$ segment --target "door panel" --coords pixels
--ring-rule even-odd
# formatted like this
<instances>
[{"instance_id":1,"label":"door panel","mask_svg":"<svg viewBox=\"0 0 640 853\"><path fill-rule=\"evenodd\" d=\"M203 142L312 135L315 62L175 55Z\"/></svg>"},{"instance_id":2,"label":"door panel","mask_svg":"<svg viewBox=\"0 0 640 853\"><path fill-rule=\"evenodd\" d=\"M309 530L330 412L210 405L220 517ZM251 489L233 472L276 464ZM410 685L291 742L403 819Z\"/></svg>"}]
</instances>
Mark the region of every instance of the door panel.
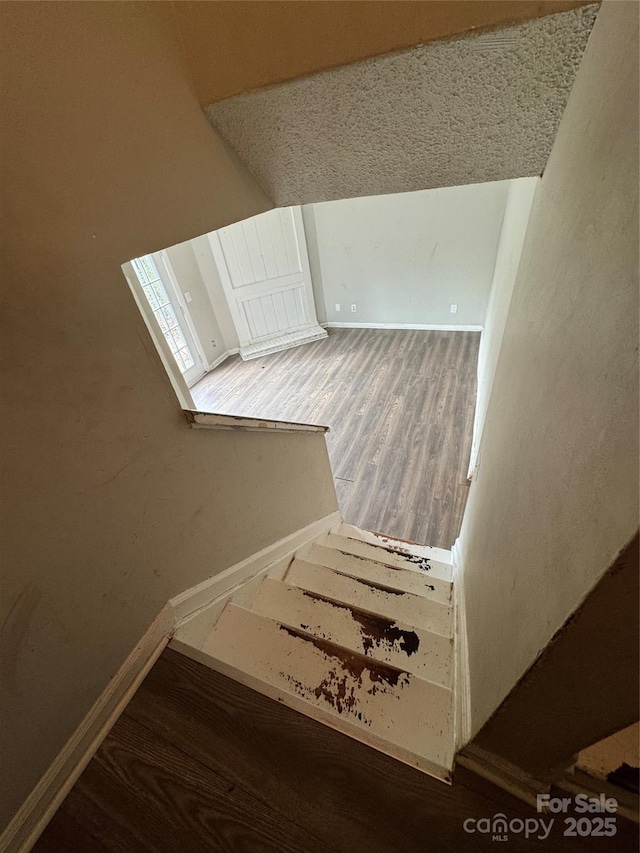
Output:
<instances>
[{"instance_id":1,"label":"door panel","mask_svg":"<svg viewBox=\"0 0 640 853\"><path fill-rule=\"evenodd\" d=\"M251 337L254 342L271 336L280 334L309 325L310 319L307 310L305 293L303 284L272 294L258 295L245 299L240 302Z\"/></svg>"},{"instance_id":2,"label":"door panel","mask_svg":"<svg viewBox=\"0 0 640 853\"><path fill-rule=\"evenodd\" d=\"M249 357L326 336L317 323L303 224L300 208L276 209L220 230L209 235L211 246L240 342L242 357ZM276 338L280 342L262 350L258 345Z\"/></svg>"}]
</instances>

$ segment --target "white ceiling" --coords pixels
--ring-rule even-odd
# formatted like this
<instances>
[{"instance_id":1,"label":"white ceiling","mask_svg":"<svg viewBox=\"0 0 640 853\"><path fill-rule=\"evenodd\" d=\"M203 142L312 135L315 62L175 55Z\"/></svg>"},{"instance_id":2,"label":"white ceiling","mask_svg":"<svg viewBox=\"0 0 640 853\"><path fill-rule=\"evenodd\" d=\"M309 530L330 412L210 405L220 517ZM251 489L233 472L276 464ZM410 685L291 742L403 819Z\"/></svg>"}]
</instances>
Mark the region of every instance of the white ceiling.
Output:
<instances>
[{"instance_id":1,"label":"white ceiling","mask_svg":"<svg viewBox=\"0 0 640 853\"><path fill-rule=\"evenodd\" d=\"M340 67L210 105L205 111L210 121L228 141L278 206L538 175L543 171L585 46L599 7L595 4L490 32L466 35Z\"/></svg>"}]
</instances>

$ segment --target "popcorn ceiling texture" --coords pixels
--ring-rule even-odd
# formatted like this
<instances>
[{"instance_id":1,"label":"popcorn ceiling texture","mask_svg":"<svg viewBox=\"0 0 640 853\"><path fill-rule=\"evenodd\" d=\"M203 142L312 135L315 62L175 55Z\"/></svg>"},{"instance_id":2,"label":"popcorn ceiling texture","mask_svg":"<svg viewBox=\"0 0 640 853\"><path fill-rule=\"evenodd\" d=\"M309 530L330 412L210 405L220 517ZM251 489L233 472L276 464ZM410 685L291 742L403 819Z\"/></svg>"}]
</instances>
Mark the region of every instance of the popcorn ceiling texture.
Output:
<instances>
[{"instance_id":1,"label":"popcorn ceiling texture","mask_svg":"<svg viewBox=\"0 0 640 853\"><path fill-rule=\"evenodd\" d=\"M205 110L208 119L229 142L277 205L288 205L539 175L543 171L599 5L595 4L495 31L460 37L351 64L210 105Z\"/></svg>"}]
</instances>

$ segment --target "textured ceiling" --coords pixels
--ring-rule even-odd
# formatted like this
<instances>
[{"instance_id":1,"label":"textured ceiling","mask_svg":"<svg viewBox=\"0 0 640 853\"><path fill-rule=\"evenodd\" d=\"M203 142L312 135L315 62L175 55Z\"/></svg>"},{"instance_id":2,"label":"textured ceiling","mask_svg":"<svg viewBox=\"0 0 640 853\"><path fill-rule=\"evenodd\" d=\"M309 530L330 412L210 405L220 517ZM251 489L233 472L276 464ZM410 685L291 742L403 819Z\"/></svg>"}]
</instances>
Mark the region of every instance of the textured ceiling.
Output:
<instances>
[{"instance_id":1,"label":"textured ceiling","mask_svg":"<svg viewBox=\"0 0 640 853\"><path fill-rule=\"evenodd\" d=\"M210 121L230 143L278 206L536 175L542 173L585 46L598 9L596 4L495 31L451 39L345 66L210 105L205 111Z\"/></svg>"}]
</instances>

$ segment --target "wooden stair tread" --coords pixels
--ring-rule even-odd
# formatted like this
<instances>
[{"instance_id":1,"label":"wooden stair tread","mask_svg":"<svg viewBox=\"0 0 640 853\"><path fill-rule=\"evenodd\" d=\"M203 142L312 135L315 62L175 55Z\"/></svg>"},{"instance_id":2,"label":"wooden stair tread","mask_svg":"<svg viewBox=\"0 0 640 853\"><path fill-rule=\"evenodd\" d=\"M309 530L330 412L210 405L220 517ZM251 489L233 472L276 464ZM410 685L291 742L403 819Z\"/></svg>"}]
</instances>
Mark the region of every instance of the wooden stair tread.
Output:
<instances>
[{"instance_id":1,"label":"wooden stair tread","mask_svg":"<svg viewBox=\"0 0 640 853\"><path fill-rule=\"evenodd\" d=\"M325 597L281 581L267 578L263 582L252 604L252 610L302 632L331 642L345 649L400 668L427 680L449 687L451 683L452 655L452 639L383 616L371 614L352 605L332 601Z\"/></svg>"},{"instance_id":2,"label":"wooden stair tread","mask_svg":"<svg viewBox=\"0 0 640 853\"><path fill-rule=\"evenodd\" d=\"M452 609L449 605L407 592L377 586L371 582L342 574L324 566L294 559L285 577L287 583L301 588L338 602L351 605L367 612L375 614L447 637L452 637Z\"/></svg>"},{"instance_id":3,"label":"wooden stair tread","mask_svg":"<svg viewBox=\"0 0 640 853\"><path fill-rule=\"evenodd\" d=\"M211 666L312 716L317 717L440 778L446 779L453 762L452 691L408 672L345 650L328 641L305 635L277 621L233 604L228 604L201 650Z\"/></svg>"},{"instance_id":4,"label":"wooden stair tread","mask_svg":"<svg viewBox=\"0 0 640 853\"><path fill-rule=\"evenodd\" d=\"M451 550L419 544L405 540L399 540L381 533L367 530L342 522L336 533L342 537L359 542L363 542L399 555L408 555L427 559L443 566L452 567L452 554Z\"/></svg>"},{"instance_id":5,"label":"wooden stair tread","mask_svg":"<svg viewBox=\"0 0 640 853\"><path fill-rule=\"evenodd\" d=\"M454 620L451 552L392 540L343 524L301 545L296 552L274 563L193 615L172 638L173 647L215 670L267 696L446 782L450 780L455 741L453 712Z\"/></svg>"},{"instance_id":6,"label":"wooden stair tread","mask_svg":"<svg viewBox=\"0 0 640 853\"><path fill-rule=\"evenodd\" d=\"M309 562L327 567L343 574L390 588L406 592L448 605L452 598L452 586L451 581L433 577L425 572L405 569L399 566L389 566L369 558L344 552L331 545L315 542L304 558Z\"/></svg>"}]
</instances>

